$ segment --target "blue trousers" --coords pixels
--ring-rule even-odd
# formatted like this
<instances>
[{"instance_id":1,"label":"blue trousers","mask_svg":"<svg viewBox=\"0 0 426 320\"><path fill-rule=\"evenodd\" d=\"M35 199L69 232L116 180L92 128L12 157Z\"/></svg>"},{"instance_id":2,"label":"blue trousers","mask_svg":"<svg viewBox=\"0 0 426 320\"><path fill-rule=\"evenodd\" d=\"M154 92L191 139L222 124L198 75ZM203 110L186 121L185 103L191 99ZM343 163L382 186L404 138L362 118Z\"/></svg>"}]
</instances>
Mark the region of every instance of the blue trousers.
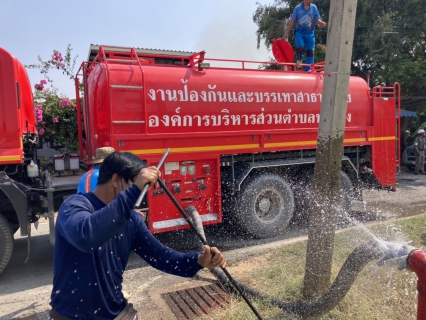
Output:
<instances>
[{"instance_id":1,"label":"blue trousers","mask_svg":"<svg viewBox=\"0 0 426 320\"><path fill-rule=\"evenodd\" d=\"M315 48L315 36L314 32L306 33L301 33L296 31L295 34L296 48L297 56L297 60L302 60L304 54L304 50L308 51L312 51L312 56L307 56L306 59L306 64L312 64L314 63L314 59L313 52ZM305 67L305 70L308 71L312 68L309 67Z\"/></svg>"}]
</instances>

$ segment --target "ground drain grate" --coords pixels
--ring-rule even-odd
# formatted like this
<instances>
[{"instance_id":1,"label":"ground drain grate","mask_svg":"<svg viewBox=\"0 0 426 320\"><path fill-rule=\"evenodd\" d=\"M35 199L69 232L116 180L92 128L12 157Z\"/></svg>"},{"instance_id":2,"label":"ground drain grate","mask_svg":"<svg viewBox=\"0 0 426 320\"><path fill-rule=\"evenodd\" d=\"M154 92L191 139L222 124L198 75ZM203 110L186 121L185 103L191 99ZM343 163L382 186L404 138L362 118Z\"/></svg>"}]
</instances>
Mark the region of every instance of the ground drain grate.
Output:
<instances>
[{"instance_id":1,"label":"ground drain grate","mask_svg":"<svg viewBox=\"0 0 426 320\"><path fill-rule=\"evenodd\" d=\"M194 319L212 313L214 310L224 308L231 302L231 296L216 284L209 285L160 294L165 301L172 312L178 320Z\"/></svg>"}]
</instances>

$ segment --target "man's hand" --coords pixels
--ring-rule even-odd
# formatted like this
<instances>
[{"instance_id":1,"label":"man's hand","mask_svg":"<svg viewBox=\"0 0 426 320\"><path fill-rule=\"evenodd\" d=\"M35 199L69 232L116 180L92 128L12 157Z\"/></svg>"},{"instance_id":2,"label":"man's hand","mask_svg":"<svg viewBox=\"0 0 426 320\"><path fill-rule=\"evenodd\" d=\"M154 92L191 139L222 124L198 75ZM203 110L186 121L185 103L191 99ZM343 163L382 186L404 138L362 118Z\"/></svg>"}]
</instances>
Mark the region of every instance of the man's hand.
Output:
<instances>
[{"instance_id":1,"label":"man's hand","mask_svg":"<svg viewBox=\"0 0 426 320\"><path fill-rule=\"evenodd\" d=\"M317 20L317 24L321 27L325 28L326 26L326 22L325 22L321 20Z\"/></svg>"},{"instance_id":2,"label":"man's hand","mask_svg":"<svg viewBox=\"0 0 426 320\"><path fill-rule=\"evenodd\" d=\"M286 32L282 38L282 40L288 41L288 35Z\"/></svg>"},{"instance_id":3,"label":"man's hand","mask_svg":"<svg viewBox=\"0 0 426 320\"><path fill-rule=\"evenodd\" d=\"M149 183L151 187L152 186L153 186L158 179L160 176L161 178L161 172L154 166L146 168L143 168L137 176L134 182L139 188L141 190L143 189L145 185Z\"/></svg>"},{"instance_id":4,"label":"man's hand","mask_svg":"<svg viewBox=\"0 0 426 320\"><path fill-rule=\"evenodd\" d=\"M199 254L198 259L198 263L202 266L209 269L217 267L225 267L226 265L226 261L221 252L215 247L210 247L206 245L204 245L205 250L203 254Z\"/></svg>"},{"instance_id":5,"label":"man's hand","mask_svg":"<svg viewBox=\"0 0 426 320\"><path fill-rule=\"evenodd\" d=\"M147 215L146 212L141 211L137 209L134 209L136 213L137 213L142 217L143 221L147 221L146 220Z\"/></svg>"}]
</instances>

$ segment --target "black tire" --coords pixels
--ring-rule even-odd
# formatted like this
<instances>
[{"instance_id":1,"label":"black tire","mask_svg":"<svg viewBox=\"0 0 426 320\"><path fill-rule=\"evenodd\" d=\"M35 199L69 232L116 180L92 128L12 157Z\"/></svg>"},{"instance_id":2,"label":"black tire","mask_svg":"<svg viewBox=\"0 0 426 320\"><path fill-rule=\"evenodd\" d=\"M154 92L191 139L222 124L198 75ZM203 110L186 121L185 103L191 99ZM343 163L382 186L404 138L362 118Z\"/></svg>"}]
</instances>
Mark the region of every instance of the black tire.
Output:
<instances>
[{"instance_id":1,"label":"black tire","mask_svg":"<svg viewBox=\"0 0 426 320\"><path fill-rule=\"evenodd\" d=\"M13 244L14 246L13 238L13 234L8 222L1 214L0 216L0 272L1 274L8 264L11 258L13 251Z\"/></svg>"},{"instance_id":2,"label":"black tire","mask_svg":"<svg viewBox=\"0 0 426 320\"><path fill-rule=\"evenodd\" d=\"M284 232L293 216L294 210L294 197L291 189L288 183L280 176L273 174L255 175L243 183L241 191L238 196L235 221L242 230L257 238L264 238L276 236Z\"/></svg>"},{"instance_id":3,"label":"black tire","mask_svg":"<svg viewBox=\"0 0 426 320\"><path fill-rule=\"evenodd\" d=\"M297 191L294 192L295 198L296 210L298 217L306 219L308 217L311 198L311 189L313 181L313 172L306 178L300 180L297 186ZM345 172L341 171L340 176L340 193L339 212L339 216L346 215L350 211L354 197L354 190L353 185L349 177Z\"/></svg>"}]
</instances>

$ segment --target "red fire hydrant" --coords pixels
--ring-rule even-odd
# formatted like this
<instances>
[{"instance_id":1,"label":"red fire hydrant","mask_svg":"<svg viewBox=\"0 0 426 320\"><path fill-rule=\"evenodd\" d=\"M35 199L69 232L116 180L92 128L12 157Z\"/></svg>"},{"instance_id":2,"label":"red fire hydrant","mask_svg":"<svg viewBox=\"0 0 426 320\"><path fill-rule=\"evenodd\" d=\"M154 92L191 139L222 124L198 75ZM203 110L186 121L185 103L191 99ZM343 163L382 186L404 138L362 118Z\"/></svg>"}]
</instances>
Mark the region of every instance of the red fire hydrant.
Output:
<instances>
[{"instance_id":1,"label":"red fire hydrant","mask_svg":"<svg viewBox=\"0 0 426 320\"><path fill-rule=\"evenodd\" d=\"M415 272L418 277L417 287L418 293L418 303L417 320L426 320L426 252L417 249L412 251L409 255L407 259L408 268L412 271Z\"/></svg>"}]
</instances>

